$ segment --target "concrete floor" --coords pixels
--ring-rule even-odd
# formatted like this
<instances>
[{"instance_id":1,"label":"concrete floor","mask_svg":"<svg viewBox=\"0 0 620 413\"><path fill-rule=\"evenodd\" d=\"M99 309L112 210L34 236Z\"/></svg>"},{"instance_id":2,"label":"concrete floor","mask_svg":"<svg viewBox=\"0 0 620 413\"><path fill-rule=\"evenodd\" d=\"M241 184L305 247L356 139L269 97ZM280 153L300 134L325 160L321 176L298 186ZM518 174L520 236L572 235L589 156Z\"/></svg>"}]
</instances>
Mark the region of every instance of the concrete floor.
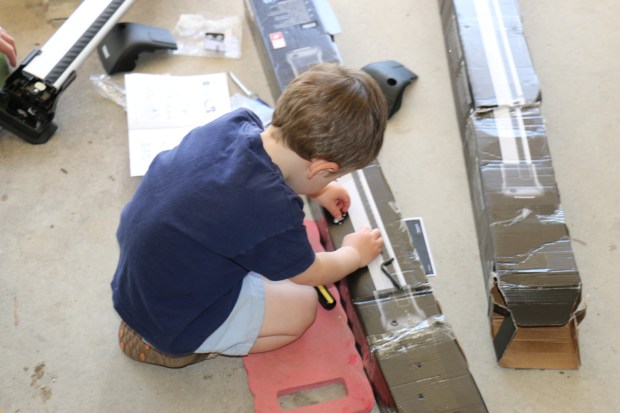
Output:
<instances>
[{"instance_id":1,"label":"concrete floor","mask_svg":"<svg viewBox=\"0 0 620 413\"><path fill-rule=\"evenodd\" d=\"M543 107L556 174L588 303L588 315L580 327L582 367L574 371L511 370L497 367L490 338L483 284L460 139L458 132L437 4L433 1L364 1L330 0L344 30L336 39L345 63L355 68L379 60L396 59L419 75L418 83L407 89L400 112L391 120L380 161L403 215L424 217L439 275L432 282L437 297L460 342L490 412L611 412L620 407L620 378L617 295L620 284L620 197L618 189L620 142L616 136L620 127L620 27L617 23L620 3L610 0L520 1L525 30L544 96ZM120 210L133 193L140 179L129 177L126 116L122 108L99 95L88 77L104 72L95 54L78 70L78 78L60 98L56 119L60 129L47 145L33 146L0 130L0 307L0 412L251 412L253 405L241 359L220 357L176 372L133 362L118 351L116 335L119 319L112 309L109 284L119 256L115 236ZM239 61L162 55L140 59L136 71L152 73L195 74L233 70L267 101L273 101L251 38L244 21L243 56ZM39 0L1 0L0 21L16 38L21 58L48 39L55 29ZM180 13L243 14L242 0L188 0L181 2L137 0L124 19L173 29Z\"/></svg>"}]
</instances>

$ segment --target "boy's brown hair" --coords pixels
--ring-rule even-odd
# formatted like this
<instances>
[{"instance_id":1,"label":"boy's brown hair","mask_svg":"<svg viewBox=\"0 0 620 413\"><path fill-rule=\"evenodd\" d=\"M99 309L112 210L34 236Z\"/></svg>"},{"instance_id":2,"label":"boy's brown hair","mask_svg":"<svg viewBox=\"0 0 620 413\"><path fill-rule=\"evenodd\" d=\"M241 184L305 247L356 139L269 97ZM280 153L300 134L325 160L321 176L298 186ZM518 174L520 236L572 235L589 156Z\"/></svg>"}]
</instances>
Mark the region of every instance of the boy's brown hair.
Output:
<instances>
[{"instance_id":1,"label":"boy's brown hair","mask_svg":"<svg viewBox=\"0 0 620 413\"><path fill-rule=\"evenodd\" d=\"M301 74L288 85L277 102L272 121L272 125L279 128L279 138L287 147L306 160L319 159L335 162L340 166L340 171L350 171L364 167L374 161L381 148L387 120L387 104L384 96L375 81L366 73L360 70L347 68L336 64L322 63Z\"/></svg>"}]
</instances>

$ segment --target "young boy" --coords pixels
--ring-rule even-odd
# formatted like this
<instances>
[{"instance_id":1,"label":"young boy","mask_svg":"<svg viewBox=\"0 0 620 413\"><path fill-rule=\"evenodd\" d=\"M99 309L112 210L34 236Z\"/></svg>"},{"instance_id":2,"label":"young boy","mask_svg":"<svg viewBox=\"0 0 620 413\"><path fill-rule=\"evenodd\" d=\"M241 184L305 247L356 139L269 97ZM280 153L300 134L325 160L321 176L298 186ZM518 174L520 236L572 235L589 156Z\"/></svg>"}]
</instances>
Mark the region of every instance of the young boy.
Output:
<instances>
[{"instance_id":1,"label":"young boy","mask_svg":"<svg viewBox=\"0 0 620 413\"><path fill-rule=\"evenodd\" d=\"M156 157L131 200L123 210L117 234L120 247L120 259L112 284L114 306L123 320L119 333L121 349L131 358L148 363L177 368L201 361L215 354L240 355L277 349L299 338L315 320L318 298L313 286L332 284L367 264L380 254L383 244L378 230L364 229L348 235L339 249L332 252L313 253L303 223L304 217L302 195L310 196L339 220L347 210L350 200L346 190L334 182L336 178L367 165L376 158L382 145L387 113L386 101L375 82L365 72L331 64L320 64L292 81L278 100L271 125L264 131L258 118L250 110L237 110L190 132L177 147Z\"/></svg>"}]
</instances>

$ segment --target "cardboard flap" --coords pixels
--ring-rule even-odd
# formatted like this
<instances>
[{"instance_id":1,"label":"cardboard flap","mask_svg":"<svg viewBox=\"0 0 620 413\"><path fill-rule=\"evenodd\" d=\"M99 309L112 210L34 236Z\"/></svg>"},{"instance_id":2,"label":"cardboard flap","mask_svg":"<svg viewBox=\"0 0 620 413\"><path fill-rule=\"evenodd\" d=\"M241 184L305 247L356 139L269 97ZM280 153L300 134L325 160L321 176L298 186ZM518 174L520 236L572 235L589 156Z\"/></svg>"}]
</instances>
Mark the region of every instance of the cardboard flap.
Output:
<instances>
[{"instance_id":1,"label":"cardboard flap","mask_svg":"<svg viewBox=\"0 0 620 413\"><path fill-rule=\"evenodd\" d=\"M580 290L579 287L564 289L551 289L547 288L527 289L518 292L520 293L507 300L507 304L516 324L520 326L558 326L567 324L574 315L575 308L579 301Z\"/></svg>"},{"instance_id":2,"label":"cardboard flap","mask_svg":"<svg viewBox=\"0 0 620 413\"><path fill-rule=\"evenodd\" d=\"M516 332L516 327L509 312L508 314L502 317L498 317L493 319L493 323L496 324L497 320L501 320L499 325L496 329L496 331L493 335L493 343L498 363L504 355L504 353L508 347Z\"/></svg>"}]
</instances>

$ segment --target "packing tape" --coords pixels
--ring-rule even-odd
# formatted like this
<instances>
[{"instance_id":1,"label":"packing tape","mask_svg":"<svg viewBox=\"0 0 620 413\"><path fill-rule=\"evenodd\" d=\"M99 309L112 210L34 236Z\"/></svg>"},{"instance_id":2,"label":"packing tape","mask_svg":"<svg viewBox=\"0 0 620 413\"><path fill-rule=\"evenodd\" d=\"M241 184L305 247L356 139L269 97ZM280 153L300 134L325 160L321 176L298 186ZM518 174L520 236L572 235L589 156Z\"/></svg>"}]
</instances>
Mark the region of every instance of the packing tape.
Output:
<instances>
[{"instance_id":1,"label":"packing tape","mask_svg":"<svg viewBox=\"0 0 620 413\"><path fill-rule=\"evenodd\" d=\"M525 126L521 109L502 106L493 110L495 124L499 141L502 160L502 187L505 195L517 198L531 198L542 196L544 189L539 181L536 166L532 161L527 132Z\"/></svg>"},{"instance_id":2,"label":"packing tape","mask_svg":"<svg viewBox=\"0 0 620 413\"><path fill-rule=\"evenodd\" d=\"M433 347L443 342L455 341L456 337L451 327L447 323L443 314L439 314L430 317L420 322L414 327L408 328L404 328L385 334L369 337L369 341L373 352L375 352L383 358L396 357L402 357L403 352L425 347Z\"/></svg>"}]
</instances>

